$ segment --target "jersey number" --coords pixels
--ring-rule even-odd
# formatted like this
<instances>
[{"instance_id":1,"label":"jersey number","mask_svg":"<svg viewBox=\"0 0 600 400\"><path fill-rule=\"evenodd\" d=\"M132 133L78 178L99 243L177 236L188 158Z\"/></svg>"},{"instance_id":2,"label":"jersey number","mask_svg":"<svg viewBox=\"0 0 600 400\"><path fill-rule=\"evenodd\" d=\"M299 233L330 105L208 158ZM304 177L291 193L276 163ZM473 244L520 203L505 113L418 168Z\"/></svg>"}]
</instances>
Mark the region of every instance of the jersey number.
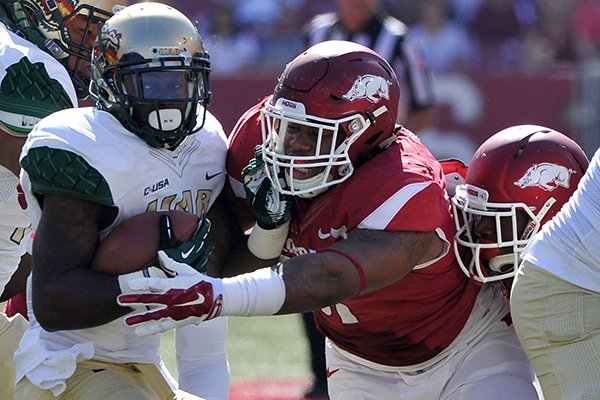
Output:
<instances>
[{"instance_id":1,"label":"jersey number","mask_svg":"<svg viewBox=\"0 0 600 400\"><path fill-rule=\"evenodd\" d=\"M359 322L355 315L351 311L347 306L341 303L339 303L334 305L336 313L337 313L341 320L342 324L354 324ZM330 306L321 309L321 311L330 317L334 314Z\"/></svg>"}]
</instances>

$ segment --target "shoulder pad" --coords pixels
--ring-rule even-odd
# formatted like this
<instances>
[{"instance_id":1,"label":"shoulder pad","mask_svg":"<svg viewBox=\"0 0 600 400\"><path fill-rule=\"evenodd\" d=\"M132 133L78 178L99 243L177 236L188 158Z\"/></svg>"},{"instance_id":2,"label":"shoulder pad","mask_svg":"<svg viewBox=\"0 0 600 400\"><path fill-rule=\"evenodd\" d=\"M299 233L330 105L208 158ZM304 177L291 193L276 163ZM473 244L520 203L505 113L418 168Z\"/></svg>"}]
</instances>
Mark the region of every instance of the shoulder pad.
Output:
<instances>
[{"instance_id":1,"label":"shoulder pad","mask_svg":"<svg viewBox=\"0 0 600 400\"><path fill-rule=\"evenodd\" d=\"M115 205L107 182L100 172L87 163L82 157L69 151L44 147L31 148L21 162L22 167L27 173L31 182L32 193L53 194L78 198L109 206Z\"/></svg>"},{"instance_id":2,"label":"shoulder pad","mask_svg":"<svg viewBox=\"0 0 600 400\"><path fill-rule=\"evenodd\" d=\"M42 61L33 64L25 57L18 62L6 68L6 74L0 85L0 123L12 133L19 135L27 135L39 120L56 111L74 106L64 88L57 80L50 78Z\"/></svg>"}]
</instances>

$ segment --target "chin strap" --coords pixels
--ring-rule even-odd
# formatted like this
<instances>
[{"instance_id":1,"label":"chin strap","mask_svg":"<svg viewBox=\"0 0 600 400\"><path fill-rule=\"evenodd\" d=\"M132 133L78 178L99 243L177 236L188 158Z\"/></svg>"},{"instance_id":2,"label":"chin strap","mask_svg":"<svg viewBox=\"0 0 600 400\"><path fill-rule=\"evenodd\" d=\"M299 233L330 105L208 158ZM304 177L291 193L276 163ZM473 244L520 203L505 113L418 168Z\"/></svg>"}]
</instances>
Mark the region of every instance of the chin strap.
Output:
<instances>
[{"instance_id":1,"label":"chin strap","mask_svg":"<svg viewBox=\"0 0 600 400\"><path fill-rule=\"evenodd\" d=\"M544 204L540 209L536 216L537 220L537 224L532 218L529 222L525 228L521 236L521 240L528 239L539 230L540 226L541 226L541 222L552 206L556 203L556 199L554 197L550 197Z\"/></svg>"}]
</instances>

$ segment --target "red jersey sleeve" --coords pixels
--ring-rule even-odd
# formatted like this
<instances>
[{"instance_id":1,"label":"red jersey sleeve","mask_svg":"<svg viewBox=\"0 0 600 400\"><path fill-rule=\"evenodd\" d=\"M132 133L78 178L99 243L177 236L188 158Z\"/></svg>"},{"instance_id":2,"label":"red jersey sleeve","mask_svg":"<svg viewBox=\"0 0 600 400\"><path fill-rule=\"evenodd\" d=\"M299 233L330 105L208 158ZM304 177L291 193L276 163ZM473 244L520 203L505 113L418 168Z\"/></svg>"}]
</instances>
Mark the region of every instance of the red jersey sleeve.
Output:
<instances>
[{"instance_id":1,"label":"red jersey sleeve","mask_svg":"<svg viewBox=\"0 0 600 400\"><path fill-rule=\"evenodd\" d=\"M235 194L238 198L245 199L245 194L243 188L241 174L242 170L254 156L254 150L255 146L262 143L262 137L260 115L260 111L270 96L267 96L245 112L238 120L231 133L228 139L228 153L226 163L226 169L230 182Z\"/></svg>"},{"instance_id":2,"label":"red jersey sleeve","mask_svg":"<svg viewBox=\"0 0 600 400\"><path fill-rule=\"evenodd\" d=\"M394 231L432 231L444 225L448 218L450 211L448 199L443 189L434 182L420 182L407 185L389 197L390 198L362 221L358 228Z\"/></svg>"},{"instance_id":3,"label":"red jersey sleeve","mask_svg":"<svg viewBox=\"0 0 600 400\"><path fill-rule=\"evenodd\" d=\"M398 231L432 231L445 225L451 219L451 205L446 189L444 173L440 164L415 137L407 136L358 169L345 188L341 199L356 199L348 207L346 214L352 215L351 220L360 219L356 227L364 229Z\"/></svg>"}]
</instances>

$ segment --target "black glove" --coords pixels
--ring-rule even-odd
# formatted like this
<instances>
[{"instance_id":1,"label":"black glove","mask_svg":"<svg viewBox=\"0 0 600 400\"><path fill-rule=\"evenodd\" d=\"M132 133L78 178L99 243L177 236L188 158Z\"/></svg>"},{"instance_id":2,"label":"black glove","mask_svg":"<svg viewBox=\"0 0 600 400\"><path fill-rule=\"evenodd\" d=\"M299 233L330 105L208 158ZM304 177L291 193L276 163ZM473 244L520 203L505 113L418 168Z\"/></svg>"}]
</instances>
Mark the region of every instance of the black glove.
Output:
<instances>
[{"instance_id":1,"label":"black glove","mask_svg":"<svg viewBox=\"0 0 600 400\"><path fill-rule=\"evenodd\" d=\"M169 215L162 214L159 219L160 234L159 249L164 251L170 258L178 262L186 264L192 267L201 273L205 273L208 259L214 249L213 245L207 238L212 223L206 217L202 217L198 224L198 227L193 237L188 241L182 242L176 237Z\"/></svg>"},{"instance_id":2,"label":"black glove","mask_svg":"<svg viewBox=\"0 0 600 400\"><path fill-rule=\"evenodd\" d=\"M242 171L242 177L247 200L258 225L262 228L267 230L276 228L290 221L293 216L295 203L292 196L279 193L274 189L271 181L267 175L266 168L262 155L262 149L260 145L256 145L254 152L254 157Z\"/></svg>"}]
</instances>

